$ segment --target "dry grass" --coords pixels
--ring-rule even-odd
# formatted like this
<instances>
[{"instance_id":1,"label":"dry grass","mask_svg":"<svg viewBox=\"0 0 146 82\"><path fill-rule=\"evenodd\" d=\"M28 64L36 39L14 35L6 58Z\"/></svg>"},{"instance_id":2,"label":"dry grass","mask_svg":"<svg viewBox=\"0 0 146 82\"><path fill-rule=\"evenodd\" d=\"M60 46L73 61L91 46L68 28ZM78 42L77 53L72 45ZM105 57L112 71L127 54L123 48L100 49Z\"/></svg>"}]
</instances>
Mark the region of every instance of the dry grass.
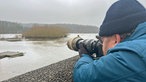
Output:
<instances>
[{"instance_id":1,"label":"dry grass","mask_svg":"<svg viewBox=\"0 0 146 82\"><path fill-rule=\"evenodd\" d=\"M35 26L33 27L27 31L23 33L23 36L26 38L50 38L48 39L53 38L59 38L67 36L68 32L68 30L63 28L64 27L54 26Z\"/></svg>"}]
</instances>

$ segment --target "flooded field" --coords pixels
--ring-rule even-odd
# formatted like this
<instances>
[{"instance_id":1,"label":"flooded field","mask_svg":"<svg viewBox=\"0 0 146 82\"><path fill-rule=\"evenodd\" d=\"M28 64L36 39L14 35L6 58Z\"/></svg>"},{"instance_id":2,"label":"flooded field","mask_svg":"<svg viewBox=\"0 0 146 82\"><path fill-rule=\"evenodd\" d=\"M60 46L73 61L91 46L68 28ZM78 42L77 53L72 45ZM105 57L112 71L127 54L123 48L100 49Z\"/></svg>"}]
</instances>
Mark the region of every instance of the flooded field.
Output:
<instances>
[{"instance_id":1,"label":"flooded field","mask_svg":"<svg viewBox=\"0 0 146 82\"><path fill-rule=\"evenodd\" d=\"M17 57L13 58L6 58L0 59L0 81L8 79L18 75L23 74L32 70L34 70L51 64L68 58L72 57L76 55L78 55L78 53L74 51L68 49L68 47L66 45L67 40L70 38L77 36L78 34L70 34L68 37L56 40L44 41L27 41L25 40L13 42L5 41L0 41L0 52L10 51L14 51L14 52L18 51L19 52L23 52L24 54L24 56ZM95 39L95 35L97 34L79 34L82 37L86 39Z\"/></svg>"}]
</instances>

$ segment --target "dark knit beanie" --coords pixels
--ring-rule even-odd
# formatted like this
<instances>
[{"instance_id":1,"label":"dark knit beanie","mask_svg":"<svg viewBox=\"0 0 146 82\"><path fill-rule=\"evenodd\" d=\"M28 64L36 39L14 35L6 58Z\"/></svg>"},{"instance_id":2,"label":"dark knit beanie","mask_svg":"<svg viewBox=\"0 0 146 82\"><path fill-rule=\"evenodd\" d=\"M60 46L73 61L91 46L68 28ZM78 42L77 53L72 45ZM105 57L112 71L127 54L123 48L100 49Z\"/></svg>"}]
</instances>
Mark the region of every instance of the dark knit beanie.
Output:
<instances>
[{"instance_id":1,"label":"dark knit beanie","mask_svg":"<svg viewBox=\"0 0 146 82\"><path fill-rule=\"evenodd\" d=\"M119 34L128 33L135 29L136 28L138 24L145 22L146 22L146 9L136 0L120 0L118 1L113 4L112 5L108 10L106 14L105 18L101 26L100 25L99 36L110 36L114 34Z\"/></svg>"}]
</instances>

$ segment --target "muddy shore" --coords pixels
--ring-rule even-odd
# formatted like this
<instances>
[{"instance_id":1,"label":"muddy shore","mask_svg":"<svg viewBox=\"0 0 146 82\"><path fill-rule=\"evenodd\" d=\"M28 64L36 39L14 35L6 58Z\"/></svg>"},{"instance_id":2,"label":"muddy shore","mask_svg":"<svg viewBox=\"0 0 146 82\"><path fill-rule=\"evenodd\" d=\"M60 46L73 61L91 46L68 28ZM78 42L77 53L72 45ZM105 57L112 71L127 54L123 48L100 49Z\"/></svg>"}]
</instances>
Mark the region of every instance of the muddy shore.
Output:
<instances>
[{"instance_id":1,"label":"muddy shore","mask_svg":"<svg viewBox=\"0 0 146 82\"><path fill-rule=\"evenodd\" d=\"M73 67L76 61L78 60L79 56L77 56L70 58L53 64L52 64L48 66L43 67L26 73L12 78L1 82L73 82L72 75Z\"/></svg>"}]
</instances>

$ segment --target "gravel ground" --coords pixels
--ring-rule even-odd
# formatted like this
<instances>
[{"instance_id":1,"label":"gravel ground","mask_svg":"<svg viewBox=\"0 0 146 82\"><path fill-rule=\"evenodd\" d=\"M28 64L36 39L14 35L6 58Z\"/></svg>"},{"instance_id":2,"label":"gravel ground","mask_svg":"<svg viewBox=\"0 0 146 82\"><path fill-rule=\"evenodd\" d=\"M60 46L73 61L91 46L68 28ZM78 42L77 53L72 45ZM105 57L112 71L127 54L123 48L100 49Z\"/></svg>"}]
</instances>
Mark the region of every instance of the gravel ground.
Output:
<instances>
[{"instance_id":1,"label":"gravel ground","mask_svg":"<svg viewBox=\"0 0 146 82\"><path fill-rule=\"evenodd\" d=\"M55 63L50 65L36 70L23 74L19 76L17 76L13 78L3 81L1 82L73 82L72 77L72 75L73 67L75 63L79 57L80 56L76 56L71 58Z\"/></svg>"}]
</instances>

